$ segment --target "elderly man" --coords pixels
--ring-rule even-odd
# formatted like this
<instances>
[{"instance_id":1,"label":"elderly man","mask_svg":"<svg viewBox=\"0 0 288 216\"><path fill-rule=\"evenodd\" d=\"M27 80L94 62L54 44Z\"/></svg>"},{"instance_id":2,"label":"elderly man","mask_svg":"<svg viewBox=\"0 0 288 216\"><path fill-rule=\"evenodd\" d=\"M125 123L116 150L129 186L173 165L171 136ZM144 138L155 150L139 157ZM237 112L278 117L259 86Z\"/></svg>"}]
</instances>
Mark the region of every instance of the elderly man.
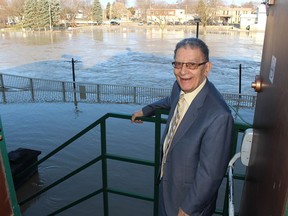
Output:
<instances>
[{"instance_id":1,"label":"elderly man","mask_svg":"<svg viewBox=\"0 0 288 216\"><path fill-rule=\"evenodd\" d=\"M159 188L159 211L158 216L201 216L211 216L215 210L218 190L226 171L230 156L233 128L233 118L229 109L222 96L207 77L213 64L209 61L209 50L206 44L202 40L195 38L187 38L177 43L174 53L174 62L172 62L176 79L171 92L170 96L144 107L132 115L131 121L137 123L142 122L136 117L147 116L153 116L157 108L170 109L166 129L162 141L162 152L161 169L159 172L160 183Z\"/></svg>"}]
</instances>

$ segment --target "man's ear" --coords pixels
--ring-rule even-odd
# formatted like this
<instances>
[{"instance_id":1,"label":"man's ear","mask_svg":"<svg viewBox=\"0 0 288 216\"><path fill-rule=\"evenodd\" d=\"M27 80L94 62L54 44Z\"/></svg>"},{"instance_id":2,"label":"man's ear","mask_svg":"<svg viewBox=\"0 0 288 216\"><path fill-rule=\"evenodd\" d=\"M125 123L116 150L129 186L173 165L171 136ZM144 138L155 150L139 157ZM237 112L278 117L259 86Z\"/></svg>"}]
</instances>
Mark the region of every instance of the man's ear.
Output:
<instances>
[{"instance_id":1,"label":"man's ear","mask_svg":"<svg viewBox=\"0 0 288 216\"><path fill-rule=\"evenodd\" d=\"M205 65L205 72L204 73L206 77L208 76L212 67L212 63L211 62L207 62Z\"/></svg>"}]
</instances>

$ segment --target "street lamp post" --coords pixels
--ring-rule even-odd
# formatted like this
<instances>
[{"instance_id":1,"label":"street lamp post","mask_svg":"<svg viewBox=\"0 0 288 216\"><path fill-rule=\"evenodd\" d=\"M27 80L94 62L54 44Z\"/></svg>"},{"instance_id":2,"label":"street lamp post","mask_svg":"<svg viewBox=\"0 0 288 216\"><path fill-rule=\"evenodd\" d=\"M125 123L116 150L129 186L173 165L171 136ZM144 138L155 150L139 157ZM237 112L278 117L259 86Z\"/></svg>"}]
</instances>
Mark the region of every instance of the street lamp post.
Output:
<instances>
[{"instance_id":1,"label":"street lamp post","mask_svg":"<svg viewBox=\"0 0 288 216\"><path fill-rule=\"evenodd\" d=\"M201 19L199 18L195 18L194 20L196 23L196 38L198 38L199 32L199 24L201 21Z\"/></svg>"}]
</instances>

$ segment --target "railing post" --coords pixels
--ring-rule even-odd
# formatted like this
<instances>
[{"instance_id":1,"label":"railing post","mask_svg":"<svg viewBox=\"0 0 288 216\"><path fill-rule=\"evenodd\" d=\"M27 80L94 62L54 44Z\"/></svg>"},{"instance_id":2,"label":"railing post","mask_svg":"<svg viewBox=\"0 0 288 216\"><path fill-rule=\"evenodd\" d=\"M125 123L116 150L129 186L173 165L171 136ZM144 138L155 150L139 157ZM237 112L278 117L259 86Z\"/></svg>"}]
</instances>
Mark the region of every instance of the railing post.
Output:
<instances>
[{"instance_id":1,"label":"railing post","mask_svg":"<svg viewBox=\"0 0 288 216\"><path fill-rule=\"evenodd\" d=\"M101 148L102 166L102 173L103 197L104 215L105 216L109 216L108 196L108 185L107 180L108 182L107 165L107 157L106 138L106 118L101 124Z\"/></svg>"},{"instance_id":2,"label":"railing post","mask_svg":"<svg viewBox=\"0 0 288 216\"><path fill-rule=\"evenodd\" d=\"M28 79L30 80L30 84L31 94L32 101L35 101L34 89L33 84L33 79L32 78Z\"/></svg>"},{"instance_id":3,"label":"railing post","mask_svg":"<svg viewBox=\"0 0 288 216\"><path fill-rule=\"evenodd\" d=\"M135 105L136 103L137 98L136 91L136 87L132 88L134 89L133 94L133 99Z\"/></svg>"},{"instance_id":4,"label":"railing post","mask_svg":"<svg viewBox=\"0 0 288 216\"><path fill-rule=\"evenodd\" d=\"M97 102L100 103L100 86L101 85L97 84Z\"/></svg>"},{"instance_id":5,"label":"railing post","mask_svg":"<svg viewBox=\"0 0 288 216\"><path fill-rule=\"evenodd\" d=\"M75 64L76 60L75 62L73 57L72 59L72 71L73 87L74 103L76 110L76 111L78 110L78 106L76 87L75 71Z\"/></svg>"},{"instance_id":6,"label":"railing post","mask_svg":"<svg viewBox=\"0 0 288 216\"><path fill-rule=\"evenodd\" d=\"M1 73L0 76L1 86L0 86L2 89L2 94L3 102L6 103L7 101L6 102L5 88L4 83L3 76Z\"/></svg>"},{"instance_id":7,"label":"railing post","mask_svg":"<svg viewBox=\"0 0 288 216\"><path fill-rule=\"evenodd\" d=\"M243 65L239 64L239 88L238 92L241 98L242 86L241 88L242 84L242 66Z\"/></svg>"},{"instance_id":8,"label":"railing post","mask_svg":"<svg viewBox=\"0 0 288 216\"><path fill-rule=\"evenodd\" d=\"M156 111L156 113L155 120L156 118L155 125L155 141L154 160L155 165L154 170L154 209L154 216L157 216L158 214L158 205L159 183L158 176L159 178L158 172L159 174L160 155L160 151L161 133L161 115L160 111Z\"/></svg>"},{"instance_id":9,"label":"railing post","mask_svg":"<svg viewBox=\"0 0 288 216\"><path fill-rule=\"evenodd\" d=\"M256 98L257 100L256 96L251 96L253 97L252 100L252 106L255 107L256 105Z\"/></svg>"},{"instance_id":10,"label":"railing post","mask_svg":"<svg viewBox=\"0 0 288 216\"><path fill-rule=\"evenodd\" d=\"M62 82L62 88L63 98L63 102L66 102L66 93L65 90L66 92L65 86L65 82Z\"/></svg>"}]
</instances>

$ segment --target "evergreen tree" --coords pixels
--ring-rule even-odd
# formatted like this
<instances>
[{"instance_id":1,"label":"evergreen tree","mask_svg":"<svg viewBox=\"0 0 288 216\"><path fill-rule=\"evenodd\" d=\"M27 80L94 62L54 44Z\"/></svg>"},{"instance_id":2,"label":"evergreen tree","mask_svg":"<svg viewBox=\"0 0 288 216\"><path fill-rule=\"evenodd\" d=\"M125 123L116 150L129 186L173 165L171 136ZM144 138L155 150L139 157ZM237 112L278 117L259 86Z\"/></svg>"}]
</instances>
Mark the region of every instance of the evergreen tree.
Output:
<instances>
[{"instance_id":1,"label":"evergreen tree","mask_svg":"<svg viewBox=\"0 0 288 216\"><path fill-rule=\"evenodd\" d=\"M37 0L26 0L24 6L24 16L23 27L26 28L34 29L36 26L37 8Z\"/></svg>"},{"instance_id":2,"label":"evergreen tree","mask_svg":"<svg viewBox=\"0 0 288 216\"><path fill-rule=\"evenodd\" d=\"M27 0L25 1L24 10L24 20L23 27L25 28L29 28L34 30L36 29L40 30L41 28L45 28L45 29L49 28L51 29L59 22L60 18L60 5L59 0Z\"/></svg>"},{"instance_id":3,"label":"evergreen tree","mask_svg":"<svg viewBox=\"0 0 288 216\"><path fill-rule=\"evenodd\" d=\"M106 18L110 20L111 19L110 15L111 17L110 11L111 13L111 6L110 2L108 2L106 8Z\"/></svg>"},{"instance_id":4,"label":"evergreen tree","mask_svg":"<svg viewBox=\"0 0 288 216\"><path fill-rule=\"evenodd\" d=\"M103 14L101 5L99 1L100 0L94 0L93 5L92 13L93 21L98 23L98 24L103 22Z\"/></svg>"},{"instance_id":5,"label":"evergreen tree","mask_svg":"<svg viewBox=\"0 0 288 216\"><path fill-rule=\"evenodd\" d=\"M60 4L60 0L50 0L50 15L51 23L52 27L57 25L59 23L60 19L60 15L61 9Z\"/></svg>"},{"instance_id":6,"label":"evergreen tree","mask_svg":"<svg viewBox=\"0 0 288 216\"><path fill-rule=\"evenodd\" d=\"M38 0L37 9L37 16L38 28L44 28L46 29L50 27L50 6L48 0Z\"/></svg>"}]
</instances>

